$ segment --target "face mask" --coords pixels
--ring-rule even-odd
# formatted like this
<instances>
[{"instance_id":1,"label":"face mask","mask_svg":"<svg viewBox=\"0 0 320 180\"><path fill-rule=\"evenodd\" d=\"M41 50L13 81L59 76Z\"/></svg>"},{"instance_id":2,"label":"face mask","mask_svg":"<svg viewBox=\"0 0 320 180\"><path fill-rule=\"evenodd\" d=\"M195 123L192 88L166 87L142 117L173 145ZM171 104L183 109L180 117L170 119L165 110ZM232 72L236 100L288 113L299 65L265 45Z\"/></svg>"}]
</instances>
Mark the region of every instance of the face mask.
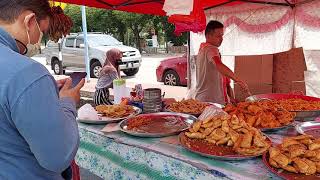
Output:
<instances>
[{"instance_id":1,"label":"face mask","mask_svg":"<svg viewBox=\"0 0 320 180\"><path fill-rule=\"evenodd\" d=\"M40 44L43 36L42 30L41 32L38 22L36 21L37 26L40 33L39 39L37 43L36 44L32 44L30 43L30 39L28 30L27 29L28 44L26 45L27 49L26 56L31 57L40 53L40 48L41 48Z\"/></svg>"}]
</instances>

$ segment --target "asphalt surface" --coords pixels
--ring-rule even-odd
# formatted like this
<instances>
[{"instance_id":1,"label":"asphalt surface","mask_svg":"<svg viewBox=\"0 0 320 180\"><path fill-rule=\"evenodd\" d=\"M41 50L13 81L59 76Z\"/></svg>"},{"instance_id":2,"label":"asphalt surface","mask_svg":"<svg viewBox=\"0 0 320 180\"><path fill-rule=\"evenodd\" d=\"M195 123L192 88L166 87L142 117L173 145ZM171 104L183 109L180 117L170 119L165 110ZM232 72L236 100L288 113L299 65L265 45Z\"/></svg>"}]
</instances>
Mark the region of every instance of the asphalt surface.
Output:
<instances>
[{"instance_id":1,"label":"asphalt surface","mask_svg":"<svg viewBox=\"0 0 320 180\"><path fill-rule=\"evenodd\" d=\"M165 98L174 98L178 100L185 98L187 91L187 87L173 86L169 86L165 85L161 82L157 82L156 73L156 69L162 60L173 57L181 56L181 54L169 54L171 55L163 54L159 54L155 55L143 55L142 59L142 63L139 72L134 76L128 77L122 73L121 74L124 79L126 79L127 87L133 87L137 84L142 84L142 88L161 88L164 93L165 91ZM39 55L32 58L45 66L49 71L53 75L54 75L56 79L65 78L65 76L56 76L51 69L50 65L46 65L45 57L43 55ZM98 79L90 79L82 89L84 91L93 93L95 90L95 86ZM70 69L66 70L66 76L68 76L74 71L80 71L75 67L74 70Z\"/></svg>"}]
</instances>

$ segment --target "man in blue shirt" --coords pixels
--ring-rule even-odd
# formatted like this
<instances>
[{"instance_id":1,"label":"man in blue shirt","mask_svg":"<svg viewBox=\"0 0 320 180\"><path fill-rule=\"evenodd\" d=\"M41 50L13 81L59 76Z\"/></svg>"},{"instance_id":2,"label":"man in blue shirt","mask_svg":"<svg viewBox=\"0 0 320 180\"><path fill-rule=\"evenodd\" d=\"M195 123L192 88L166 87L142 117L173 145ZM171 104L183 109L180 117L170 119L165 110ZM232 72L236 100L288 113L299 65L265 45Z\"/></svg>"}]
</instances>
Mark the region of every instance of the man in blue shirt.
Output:
<instances>
[{"instance_id":1,"label":"man in blue shirt","mask_svg":"<svg viewBox=\"0 0 320 180\"><path fill-rule=\"evenodd\" d=\"M75 119L76 115L75 103L79 101L80 97L79 93L81 88L84 84L84 79L75 87L71 89L71 80L69 79L56 82L44 66L37 62L23 55L32 50L33 45L37 43L41 37L42 32L47 33L50 17L50 7L47 0L1 0L0 3L0 179L62 179L61 173L69 166L74 158L78 148L79 142L79 137L77 124ZM59 92L58 86L62 87Z\"/></svg>"}]
</instances>

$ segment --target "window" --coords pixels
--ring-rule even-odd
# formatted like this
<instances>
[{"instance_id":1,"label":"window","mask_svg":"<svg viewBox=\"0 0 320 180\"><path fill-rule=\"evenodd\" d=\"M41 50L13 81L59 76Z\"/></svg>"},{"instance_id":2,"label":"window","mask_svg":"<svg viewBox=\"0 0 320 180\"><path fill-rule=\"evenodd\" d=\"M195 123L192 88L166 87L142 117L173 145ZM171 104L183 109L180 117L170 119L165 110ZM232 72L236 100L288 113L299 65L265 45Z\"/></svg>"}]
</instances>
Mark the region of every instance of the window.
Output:
<instances>
[{"instance_id":1,"label":"window","mask_svg":"<svg viewBox=\"0 0 320 180\"><path fill-rule=\"evenodd\" d=\"M80 48L80 44L84 44L84 40L82 39L76 39L76 48Z\"/></svg>"},{"instance_id":2,"label":"window","mask_svg":"<svg viewBox=\"0 0 320 180\"><path fill-rule=\"evenodd\" d=\"M48 47L54 47L58 46L57 43L56 43L52 41L48 41L47 46Z\"/></svg>"},{"instance_id":3,"label":"window","mask_svg":"<svg viewBox=\"0 0 320 180\"><path fill-rule=\"evenodd\" d=\"M88 36L88 42L91 47L106 46L114 46L121 45L121 43L116 39L109 35L98 35L94 36Z\"/></svg>"},{"instance_id":4,"label":"window","mask_svg":"<svg viewBox=\"0 0 320 180\"><path fill-rule=\"evenodd\" d=\"M75 38L67 38L65 44L66 48L67 47L73 48L74 46L74 42Z\"/></svg>"}]
</instances>

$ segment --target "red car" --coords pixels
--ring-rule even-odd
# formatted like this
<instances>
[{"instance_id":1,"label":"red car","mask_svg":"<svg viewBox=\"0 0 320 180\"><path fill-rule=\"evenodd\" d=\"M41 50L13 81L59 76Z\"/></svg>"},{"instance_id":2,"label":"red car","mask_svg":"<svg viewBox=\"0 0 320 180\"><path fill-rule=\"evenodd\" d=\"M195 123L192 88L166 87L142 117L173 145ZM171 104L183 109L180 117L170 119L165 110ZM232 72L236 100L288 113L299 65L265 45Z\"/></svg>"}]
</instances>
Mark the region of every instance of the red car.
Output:
<instances>
[{"instance_id":1,"label":"red car","mask_svg":"<svg viewBox=\"0 0 320 180\"><path fill-rule=\"evenodd\" d=\"M181 85L182 86L186 86L187 84L187 59L186 55L184 55L181 57L172 58L161 61L160 65L158 66L156 70L157 80L159 82L164 82L165 85L177 86Z\"/></svg>"}]
</instances>

